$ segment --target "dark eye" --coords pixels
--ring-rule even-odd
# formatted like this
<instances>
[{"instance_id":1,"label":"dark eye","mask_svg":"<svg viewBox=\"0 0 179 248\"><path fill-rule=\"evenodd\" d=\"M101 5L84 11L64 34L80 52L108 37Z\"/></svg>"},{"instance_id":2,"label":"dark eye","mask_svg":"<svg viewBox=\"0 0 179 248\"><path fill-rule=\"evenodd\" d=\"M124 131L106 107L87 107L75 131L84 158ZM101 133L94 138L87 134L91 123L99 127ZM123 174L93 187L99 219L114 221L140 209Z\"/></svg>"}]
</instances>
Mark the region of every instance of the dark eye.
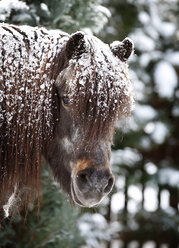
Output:
<instances>
[{"instance_id":1,"label":"dark eye","mask_svg":"<svg viewBox=\"0 0 179 248\"><path fill-rule=\"evenodd\" d=\"M63 95L62 100L63 105L68 106L70 103L69 97L68 96L64 96Z\"/></svg>"}]
</instances>

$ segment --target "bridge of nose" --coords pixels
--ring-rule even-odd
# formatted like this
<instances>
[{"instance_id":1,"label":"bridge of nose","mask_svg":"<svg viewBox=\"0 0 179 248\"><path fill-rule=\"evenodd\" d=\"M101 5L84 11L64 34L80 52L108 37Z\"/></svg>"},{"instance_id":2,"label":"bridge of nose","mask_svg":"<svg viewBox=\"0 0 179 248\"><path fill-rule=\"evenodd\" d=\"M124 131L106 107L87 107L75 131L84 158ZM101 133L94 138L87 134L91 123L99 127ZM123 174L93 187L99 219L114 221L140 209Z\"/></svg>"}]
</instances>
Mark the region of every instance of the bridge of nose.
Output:
<instances>
[{"instance_id":1,"label":"bridge of nose","mask_svg":"<svg viewBox=\"0 0 179 248\"><path fill-rule=\"evenodd\" d=\"M99 170L108 170L110 168L109 161L107 161L104 159L100 160L102 159L97 159L83 158L85 159L81 159L77 160L76 165L74 169L74 170L73 174L76 175L79 173L77 172L83 171L87 169L92 170L92 169L96 171Z\"/></svg>"},{"instance_id":2,"label":"bridge of nose","mask_svg":"<svg viewBox=\"0 0 179 248\"><path fill-rule=\"evenodd\" d=\"M94 170L90 172L89 170L89 179L91 183L92 183L94 187L98 187L101 188L105 186L108 182L110 175L109 171L108 171L105 169L102 169L98 170Z\"/></svg>"}]
</instances>

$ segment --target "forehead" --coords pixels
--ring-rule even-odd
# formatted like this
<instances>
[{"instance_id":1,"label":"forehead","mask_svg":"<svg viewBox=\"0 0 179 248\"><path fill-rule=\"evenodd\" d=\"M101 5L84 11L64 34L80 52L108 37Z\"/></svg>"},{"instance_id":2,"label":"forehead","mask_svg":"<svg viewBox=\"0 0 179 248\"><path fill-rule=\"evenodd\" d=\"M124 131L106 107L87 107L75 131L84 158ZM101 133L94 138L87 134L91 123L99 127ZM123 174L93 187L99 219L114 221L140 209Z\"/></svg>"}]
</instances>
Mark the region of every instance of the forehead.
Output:
<instances>
[{"instance_id":1,"label":"forehead","mask_svg":"<svg viewBox=\"0 0 179 248\"><path fill-rule=\"evenodd\" d=\"M71 87L74 87L78 82L82 86L84 86L88 80L92 83L92 86L95 86L95 83L98 83L98 86L102 88L111 87L111 82L113 87L124 84L127 78L124 75L126 69L126 65L113 55L108 45L104 43L95 37L86 35L85 40L86 52L82 53L80 57L71 59L69 62L69 66L74 72L72 80L69 82Z\"/></svg>"}]
</instances>

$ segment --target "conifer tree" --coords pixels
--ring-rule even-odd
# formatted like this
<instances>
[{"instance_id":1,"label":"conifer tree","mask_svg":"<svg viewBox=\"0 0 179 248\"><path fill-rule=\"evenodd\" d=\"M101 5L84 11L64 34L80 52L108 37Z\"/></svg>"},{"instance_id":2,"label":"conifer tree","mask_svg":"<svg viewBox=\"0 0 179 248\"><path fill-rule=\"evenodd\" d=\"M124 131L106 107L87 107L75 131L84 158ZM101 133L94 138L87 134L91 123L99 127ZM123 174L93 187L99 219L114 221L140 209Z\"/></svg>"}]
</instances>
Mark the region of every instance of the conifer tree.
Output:
<instances>
[{"instance_id":1,"label":"conifer tree","mask_svg":"<svg viewBox=\"0 0 179 248\"><path fill-rule=\"evenodd\" d=\"M140 1L136 0L120 1L113 0L111 1L106 1L106 6L112 11L112 17L109 24L101 35L108 43L114 40L123 40L127 35L133 39L135 46L135 52L130 63L132 70L131 76L133 80L136 91L136 107L133 116L129 121L128 128L123 130L123 134L118 129L114 142L114 150L113 163L115 164L114 169L117 175L116 186L116 191L112 198L112 207L118 202L123 201L123 206L115 207L118 214L111 212L111 205L107 214L108 219L118 219L123 226L120 236L125 242L124 247L129 242L135 240L139 240L140 246L146 241L150 239L156 241L156 247L163 243L168 243L170 247L175 248L179 242L178 228L179 222L178 214L179 210L179 158L178 154L179 148L179 138L178 134L179 116L179 86L178 82L179 70L179 55L178 51L179 47L178 38L178 1ZM111 247L111 241L107 247Z\"/></svg>"},{"instance_id":2,"label":"conifer tree","mask_svg":"<svg viewBox=\"0 0 179 248\"><path fill-rule=\"evenodd\" d=\"M37 248L41 247L52 248L68 248L79 248L82 243L84 242L77 227L77 218L79 214L79 209L72 207L59 188L50 177L48 170L44 170L42 181L43 188L42 200L39 213L37 216L37 210L33 204L29 205L29 211L24 224L24 219L19 215L9 219L5 219L1 225L0 234L0 247L3 248ZM107 9L100 5L101 1L100 0L96 1L89 0L85 1L81 0L44 0L43 2L39 0L28 0L24 1L16 0L0 0L0 21L20 25L43 26L49 29L61 29L68 32L74 32L80 29L84 29L88 32L99 32L102 27L106 23L110 13Z\"/></svg>"}]
</instances>

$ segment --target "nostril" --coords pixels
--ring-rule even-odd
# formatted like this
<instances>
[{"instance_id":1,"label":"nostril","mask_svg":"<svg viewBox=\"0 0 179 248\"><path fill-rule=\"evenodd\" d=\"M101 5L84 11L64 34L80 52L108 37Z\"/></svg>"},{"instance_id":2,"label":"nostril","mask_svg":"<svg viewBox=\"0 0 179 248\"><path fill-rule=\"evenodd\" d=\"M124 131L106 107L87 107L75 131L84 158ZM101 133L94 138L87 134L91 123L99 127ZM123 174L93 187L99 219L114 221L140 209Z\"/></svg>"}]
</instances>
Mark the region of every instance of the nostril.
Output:
<instances>
[{"instance_id":1,"label":"nostril","mask_svg":"<svg viewBox=\"0 0 179 248\"><path fill-rule=\"evenodd\" d=\"M88 179L87 178L87 174L83 173L81 173L77 175L77 179L80 183L85 184L83 183L87 183Z\"/></svg>"},{"instance_id":2,"label":"nostril","mask_svg":"<svg viewBox=\"0 0 179 248\"><path fill-rule=\"evenodd\" d=\"M104 189L104 191L103 189L104 193L109 193L111 191L114 181L113 177L110 177L107 184Z\"/></svg>"},{"instance_id":3,"label":"nostril","mask_svg":"<svg viewBox=\"0 0 179 248\"><path fill-rule=\"evenodd\" d=\"M78 187L79 190L83 192L87 192L89 189L90 185L88 175L86 172L79 172L76 177L76 183Z\"/></svg>"},{"instance_id":4,"label":"nostril","mask_svg":"<svg viewBox=\"0 0 179 248\"><path fill-rule=\"evenodd\" d=\"M110 172L105 170L93 170L90 168L91 169L87 169L79 171L78 172L76 176L76 185L78 189L81 193L87 193L88 191L88 195L93 193L94 194L100 194L104 195L108 194L111 190L113 186L114 182L114 179Z\"/></svg>"}]
</instances>

